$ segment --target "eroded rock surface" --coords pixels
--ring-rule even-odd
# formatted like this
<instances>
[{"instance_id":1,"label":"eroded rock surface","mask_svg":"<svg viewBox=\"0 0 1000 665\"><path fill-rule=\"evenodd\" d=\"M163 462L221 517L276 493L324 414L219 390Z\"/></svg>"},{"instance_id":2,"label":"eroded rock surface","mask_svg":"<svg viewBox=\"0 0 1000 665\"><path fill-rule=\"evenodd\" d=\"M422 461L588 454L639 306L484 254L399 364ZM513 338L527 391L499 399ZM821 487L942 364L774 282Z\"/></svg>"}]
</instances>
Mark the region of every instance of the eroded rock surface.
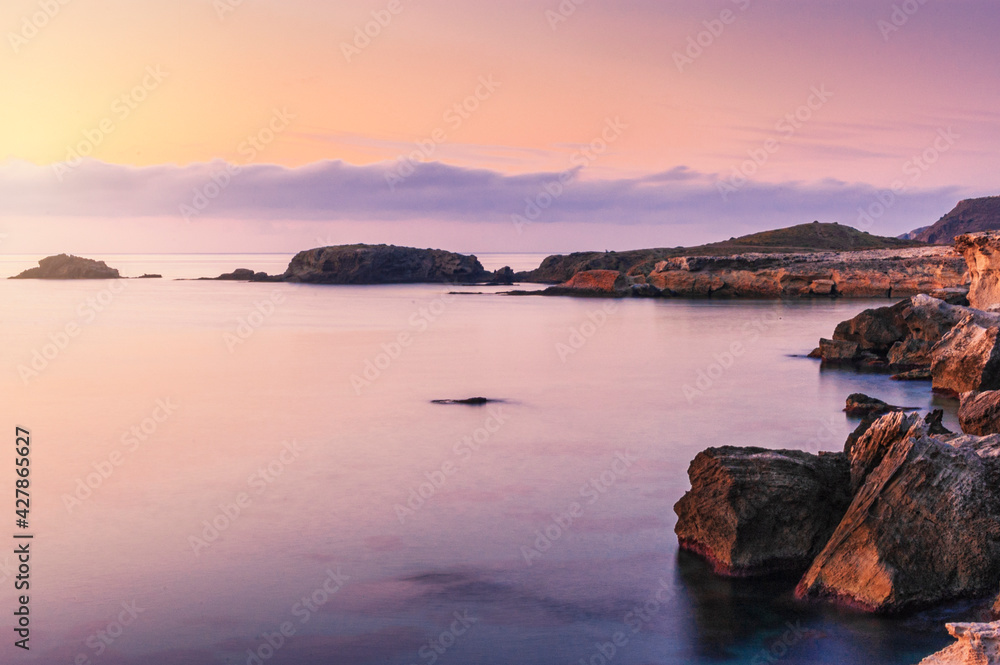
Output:
<instances>
[{"instance_id":1,"label":"eroded rock surface","mask_svg":"<svg viewBox=\"0 0 1000 665\"><path fill-rule=\"evenodd\" d=\"M709 449L699 454L688 470L692 488L674 507L679 519L675 528L681 547L704 556L720 574L742 576L792 570L804 571L825 543L847 508L850 471L846 455L839 453L812 454L796 451L724 447Z\"/></svg>"},{"instance_id":2,"label":"eroded rock surface","mask_svg":"<svg viewBox=\"0 0 1000 665\"><path fill-rule=\"evenodd\" d=\"M971 281L969 296L969 302L974 308L984 309L1000 303L1000 231L983 231L983 232L964 234L955 238L955 249L962 254L967 264Z\"/></svg>"},{"instance_id":3,"label":"eroded rock surface","mask_svg":"<svg viewBox=\"0 0 1000 665\"><path fill-rule=\"evenodd\" d=\"M948 632L959 641L944 650L923 660L919 665L1000 665L1000 622L992 623L954 623L946 625Z\"/></svg>"},{"instance_id":4,"label":"eroded rock surface","mask_svg":"<svg viewBox=\"0 0 1000 665\"><path fill-rule=\"evenodd\" d=\"M933 437L919 423L895 413L883 417L858 440L851 454L852 486L857 487L851 506L826 545L798 585L796 593L801 598L825 598L873 612L892 613L933 605L950 599L977 597L994 590L1000 575L1000 514L994 481L996 477L997 445L991 438L959 437L948 443Z\"/></svg>"}]
</instances>

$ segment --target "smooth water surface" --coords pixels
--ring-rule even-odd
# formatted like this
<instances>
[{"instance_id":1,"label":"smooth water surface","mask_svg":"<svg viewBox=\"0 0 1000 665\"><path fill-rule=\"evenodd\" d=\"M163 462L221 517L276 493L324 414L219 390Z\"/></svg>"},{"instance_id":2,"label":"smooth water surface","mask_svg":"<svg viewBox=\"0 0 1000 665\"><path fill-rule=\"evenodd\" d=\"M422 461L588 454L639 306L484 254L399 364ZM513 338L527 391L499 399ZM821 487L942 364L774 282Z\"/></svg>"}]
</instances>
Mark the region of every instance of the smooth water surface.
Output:
<instances>
[{"instance_id":1,"label":"smooth water surface","mask_svg":"<svg viewBox=\"0 0 1000 665\"><path fill-rule=\"evenodd\" d=\"M735 582L714 578L699 559L677 553L672 507L687 488L687 463L703 448L723 444L838 451L855 423L841 412L848 393L860 391L906 406L945 408L953 425L955 403L931 396L927 383L894 383L882 375L826 370L803 356L840 321L877 302L819 300L793 303L568 299L481 294L453 295L440 286L327 287L190 281L53 282L0 281L0 404L12 447L15 424L32 431L32 651L18 662L56 664L346 663L539 664L567 663L686 664L815 663L912 664L948 643L942 613L901 620L880 620L793 601L789 581ZM2 567L2 631L10 637L14 596L9 568ZM434 399L481 396L505 400L495 406L432 405ZM0 503L13 516L13 501Z\"/></svg>"}]
</instances>

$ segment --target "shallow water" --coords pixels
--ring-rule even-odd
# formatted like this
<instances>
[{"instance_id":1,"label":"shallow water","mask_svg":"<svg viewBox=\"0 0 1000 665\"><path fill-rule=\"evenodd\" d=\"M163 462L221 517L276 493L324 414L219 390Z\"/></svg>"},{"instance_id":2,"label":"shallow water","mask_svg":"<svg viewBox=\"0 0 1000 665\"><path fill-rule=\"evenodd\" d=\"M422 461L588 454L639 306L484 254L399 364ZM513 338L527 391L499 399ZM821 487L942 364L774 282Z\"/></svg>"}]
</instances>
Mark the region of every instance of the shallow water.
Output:
<instances>
[{"instance_id":1,"label":"shallow water","mask_svg":"<svg viewBox=\"0 0 1000 665\"><path fill-rule=\"evenodd\" d=\"M610 301L492 295L449 296L447 286L344 287L143 280L113 283L0 281L0 393L5 427L26 426L33 435L32 482L32 651L18 662L181 664L258 662L300 664L601 663L620 634L611 662L629 664L812 663L912 664L948 643L943 621L971 610L884 621L793 601L788 580L728 581L710 576L701 560L677 552L672 506L687 488L686 465L704 447L729 444L836 451L856 423L841 413L846 395L859 390L901 405L945 408L953 426L955 403L931 396L928 384L891 382L884 375L822 370L806 353L840 321L875 303L857 301L769 302ZM431 400L481 395L506 401L486 407L430 404ZM10 636L13 592L9 578L2 581L3 631ZM50 357L22 376L35 351ZM184 272L165 257L160 272ZM76 336L59 337L71 322L80 327Z\"/></svg>"}]
</instances>

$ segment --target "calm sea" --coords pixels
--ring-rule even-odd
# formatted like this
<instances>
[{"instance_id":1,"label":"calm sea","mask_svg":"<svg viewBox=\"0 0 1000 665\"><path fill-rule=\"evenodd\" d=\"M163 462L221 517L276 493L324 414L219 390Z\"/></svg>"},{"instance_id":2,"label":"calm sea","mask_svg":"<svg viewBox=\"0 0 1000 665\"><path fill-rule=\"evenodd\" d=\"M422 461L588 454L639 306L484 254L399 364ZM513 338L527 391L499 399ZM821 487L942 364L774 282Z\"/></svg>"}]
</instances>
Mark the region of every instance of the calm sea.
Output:
<instances>
[{"instance_id":1,"label":"calm sea","mask_svg":"<svg viewBox=\"0 0 1000 665\"><path fill-rule=\"evenodd\" d=\"M0 284L0 405L11 449L16 425L31 430L31 652L13 651L13 490L0 503L11 522L0 551L0 662L66 664L526 664L912 664L949 642L942 624L964 610L887 621L794 601L788 581L726 581L711 576L699 560L677 553L672 507L687 488L686 468L698 450L721 444L836 451L855 424L841 413L846 395L859 390L909 407L943 406L954 425L954 403L934 401L926 384L896 383L880 375L824 370L803 356L840 321L873 304L860 301L769 302L620 301L500 296L495 288L466 288L481 294L451 295L441 286L332 287L185 281L54 282L2 280ZM279 273L287 257L106 257L126 273L196 278L243 266ZM486 408L433 404L430 400L482 396L505 400ZM13 452L7 452L0 478L13 485Z\"/></svg>"}]
</instances>

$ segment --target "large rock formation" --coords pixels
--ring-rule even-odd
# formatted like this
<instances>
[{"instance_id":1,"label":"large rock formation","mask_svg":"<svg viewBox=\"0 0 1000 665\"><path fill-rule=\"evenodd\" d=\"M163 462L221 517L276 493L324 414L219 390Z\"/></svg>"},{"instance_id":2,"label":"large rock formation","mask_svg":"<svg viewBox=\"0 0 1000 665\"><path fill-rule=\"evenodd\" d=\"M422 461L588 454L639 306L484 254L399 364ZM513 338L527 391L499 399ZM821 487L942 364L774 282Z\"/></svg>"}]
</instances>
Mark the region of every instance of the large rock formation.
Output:
<instances>
[{"instance_id":1,"label":"large rock formation","mask_svg":"<svg viewBox=\"0 0 1000 665\"><path fill-rule=\"evenodd\" d=\"M830 453L813 455L804 452L750 448L721 447L699 453L688 470L692 488L675 506L678 522L675 528L681 547L704 556L722 575L741 576L788 570L804 570L824 545L848 505L849 466L846 455Z\"/></svg>"},{"instance_id":2,"label":"large rock formation","mask_svg":"<svg viewBox=\"0 0 1000 665\"><path fill-rule=\"evenodd\" d=\"M835 330L832 342L822 343L814 354L827 362L866 361L890 365L899 369L931 368L936 355L946 356L952 344L960 340L949 341L948 348L940 347L943 338L970 317L973 324L986 328L1000 325L1000 314L983 311L949 303L925 294L920 294L890 306L865 310L853 318L840 323ZM853 356L848 358L851 349L855 349Z\"/></svg>"},{"instance_id":3,"label":"large rock formation","mask_svg":"<svg viewBox=\"0 0 1000 665\"><path fill-rule=\"evenodd\" d=\"M1000 391L968 392L961 395L961 402L958 414L961 428L964 433L969 434L983 436L1000 433Z\"/></svg>"},{"instance_id":4,"label":"large rock formation","mask_svg":"<svg viewBox=\"0 0 1000 665\"><path fill-rule=\"evenodd\" d=\"M944 650L923 660L919 665L1000 665L1000 622L993 623L954 623L945 625L948 631L958 642Z\"/></svg>"},{"instance_id":5,"label":"large rock formation","mask_svg":"<svg viewBox=\"0 0 1000 665\"><path fill-rule=\"evenodd\" d=\"M1000 436L953 435L941 426L941 411L926 418L898 412L867 420L850 436L844 454L823 454L730 447L709 449L695 457L689 472L692 488L674 508L679 518L676 529L681 547L705 556L722 575L756 575L780 570L799 571L808 566L796 589L797 597L830 600L877 613L898 613L961 598L981 598L996 591L1000 573Z\"/></svg>"},{"instance_id":6,"label":"large rock formation","mask_svg":"<svg viewBox=\"0 0 1000 665\"><path fill-rule=\"evenodd\" d=\"M39 261L39 267L24 271L10 279L116 279L120 278L119 270L108 267L105 262L63 254L51 256Z\"/></svg>"},{"instance_id":7,"label":"large rock formation","mask_svg":"<svg viewBox=\"0 0 1000 665\"><path fill-rule=\"evenodd\" d=\"M903 437L885 435L883 445L865 445L865 439L884 426L895 427L897 432L909 423L889 422L900 414L891 414L875 424L855 445L851 457L853 483L861 481L848 512L795 590L799 597L828 598L873 612L892 613L933 605L951 599L982 596L994 590L1000 575L1000 505L994 484L1000 447L994 438L960 437L948 444L933 437L916 423Z\"/></svg>"},{"instance_id":8,"label":"large rock formation","mask_svg":"<svg viewBox=\"0 0 1000 665\"><path fill-rule=\"evenodd\" d=\"M1000 346L998 340L1000 329L997 325L983 326L976 322L976 315L970 314L951 330L937 343L932 352L931 374L934 388L939 391L956 394L972 391L993 390L1000 389Z\"/></svg>"},{"instance_id":9,"label":"large rock formation","mask_svg":"<svg viewBox=\"0 0 1000 665\"><path fill-rule=\"evenodd\" d=\"M948 213L933 225L916 234L916 239L920 241L935 244L951 244L958 235L991 230L1000 229L1000 197L994 196L960 201L953 210Z\"/></svg>"},{"instance_id":10,"label":"large rock formation","mask_svg":"<svg viewBox=\"0 0 1000 665\"><path fill-rule=\"evenodd\" d=\"M971 281L969 296L970 303L974 308L985 309L1000 302L1000 231L987 231L986 232L966 234L958 236L955 241L956 250L962 254L967 264Z\"/></svg>"},{"instance_id":11,"label":"large rock formation","mask_svg":"<svg viewBox=\"0 0 1000 665\"><path fill-rule=\"evenodd\" d=\"M468 256L442 250L409 248L386 245L348 245L313 249L297 253L282 276L282 281L317 284L388 284L445 282L464 283L489 281L494 275L485 271L475 256Z\"/></svg>"},{"instance_id":12,"label":"large rock formation","mask_svg":"<svg viewBox=\"0 0 1000 665\"><path fill-rule=\"evenodd\" d=\"M873 297L907 296L963 286L967 281L966 267L962 259L949 248L922 248L918 249L880 250L849 252L821 252L806 254L748 254L712 257L677 257L658 262L647 272L641 266L629 272L640 275L667 295L689 297L750 298L811 297L820 296Z\"/></svg>"}]
</instances>

